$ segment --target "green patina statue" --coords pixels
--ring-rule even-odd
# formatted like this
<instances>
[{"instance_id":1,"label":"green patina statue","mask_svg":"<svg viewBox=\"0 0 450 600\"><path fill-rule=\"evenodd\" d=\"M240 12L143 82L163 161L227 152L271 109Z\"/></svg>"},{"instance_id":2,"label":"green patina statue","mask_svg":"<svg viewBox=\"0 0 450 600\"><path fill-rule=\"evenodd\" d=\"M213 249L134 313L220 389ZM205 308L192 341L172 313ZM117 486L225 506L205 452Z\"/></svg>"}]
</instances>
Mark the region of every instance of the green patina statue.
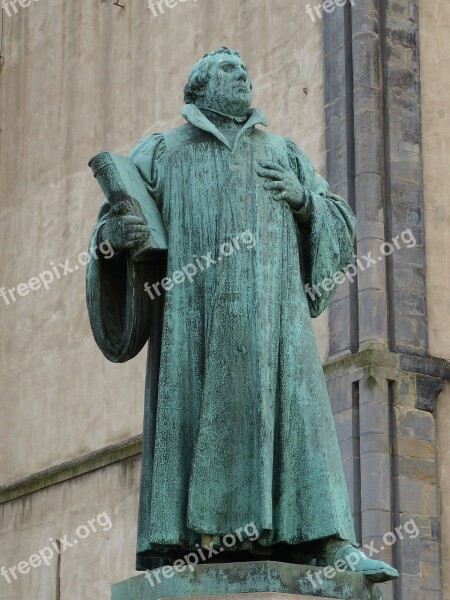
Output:
<instances>
[{"instance_id":1,"label":"green patina statue","mask_svg":"<svg viewBox=\"0 0 450 600\"><path fill-rule=\"evenodd\" d=\"M185 105L181 112L187 123L170 131L150 135L137 144L130 156L161 215L167 235L167 252L155 250L146 261L133 260L133 249L149 238L148 224L141 218L105 201L91 239L93 246L108 240L116 252L113 260L90 261L87 277L87 299L92 328L97 344L109 360L122 363L135 357L149 340L137 550L138 571L169 563L204 544L217 549L226 533L244 532L234 546L220 554L220 560L253 560L257 555L295 563L316 559L318 565L345 564L349 554L359 553L359 562L351 567L375 581L385 581L399 575L390 565L370 559L355 549L355 534L337 438L311 319L325 310L333 292L305 293L353 262L355 219L347 203L335 194L292 140L263 131L266 120L260 109L251 109L251 81L238 53L222 47L196 62L185 88Z\"/></svg>"}]
</instances>

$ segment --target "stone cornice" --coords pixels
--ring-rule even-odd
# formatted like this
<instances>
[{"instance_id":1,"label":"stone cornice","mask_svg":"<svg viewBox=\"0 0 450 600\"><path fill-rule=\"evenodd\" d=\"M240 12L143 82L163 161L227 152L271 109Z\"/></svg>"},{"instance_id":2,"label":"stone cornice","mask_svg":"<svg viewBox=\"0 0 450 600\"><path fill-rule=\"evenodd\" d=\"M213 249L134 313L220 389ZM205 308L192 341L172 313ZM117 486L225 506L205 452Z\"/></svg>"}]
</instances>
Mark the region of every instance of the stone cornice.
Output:
<instances>
[{"instance_id":1,"label":"stone cornice","mask_svg":"<svg viewBox=\"0 0 450 600\"><path fill-rule=\"evenodd\" d=\"M142 436L135 436L124 441L114 444L67 462L62 463L31 475L12 483L0 487L0 504L37 491L93 471L123 460L140 454L142 446Z\"/></svg>"}]
</instances>

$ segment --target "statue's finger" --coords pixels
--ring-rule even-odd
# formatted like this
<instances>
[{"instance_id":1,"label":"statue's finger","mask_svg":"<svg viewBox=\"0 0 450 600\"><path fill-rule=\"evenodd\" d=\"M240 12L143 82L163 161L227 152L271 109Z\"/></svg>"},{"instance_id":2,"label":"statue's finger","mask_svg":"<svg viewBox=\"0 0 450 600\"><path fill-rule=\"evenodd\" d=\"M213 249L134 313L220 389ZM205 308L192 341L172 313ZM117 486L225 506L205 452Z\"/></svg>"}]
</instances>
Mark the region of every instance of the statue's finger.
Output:
<instances>
[{"instance_id":1,"label":"statue's finger","mask_svg":"<svg viewBox=\"0 0 450 600\"><path fill-rule=\"evenodd\" d=\"M285 189L285 183L282 181L269 181L264 184L264 188L270 190L268 189L276 190L276 189L284 191Z\"/></svg>"},{"instance_id":2,"label":"statue's finger","mask_svg":"<svg viewBox=\"0 0 450 600\"><path fill-rule=\"evenodd\" d=\"M137 240L127 240L124 245L125 248L131 249L140 244L144 240L140 239L135 239Z\"/></svg>"},{"instance_id":3,"label":"statue's finger","mask_svg":"<svg viewBox=\"0 0 450 600\"><path fill-rule=\"evenodd\" d=\"M120 201L113 205L109 211L108 215L115 216L122 216L127 214L129 210L129 203L125 201Z\"/></svg>"},{"instance_id":4,"label":"statue's finger","mask_svg":"<svg viewBox=\"0 0 450 600\"><path fill-rule=\"evenodd\" d=\"M145 239L148 235L148 230L144 232L142 232L132 233L127 236L127 241L139 241Z\"/></svg>"},{"instance_id":5,"label":"statue's finger","mask_svg":"<svg viewBox=\"0 0 450 600\"><path fill-rule=\"evenodd\" d=\"M130 248L134 247L138 245L146 242L148 238L148 236L131 236L127 238L125 242L125 247Z\"/></svg>"},{"instance_id":6,"label":"statue's finger","mask_svg":"<svg viewBox=\"0 0 450 600\"><path fill-rule=\"evenodd\" d=\"M137 224L146 225L145 221L141 218L134 215L126 215L122 217L124 223L129 224Z\"/></svg>"},{"instance_id":7,"label":"statue's finger","mask_svg":"<svg viewBox=\"0 0 450 600\"><path fill-rule=\"evenodd\" d=\"M272 179L276 179L279 180L283 178L283 174L281 172L274 170L268 169L264 169L260 168L257 172L260 176L264 177L268 177Z\"/></svg>"},{"instance_id":8,"label":"statue's finger","mask_svg":"<svg viewBox=\"0 0 450 600\"><path fill-rule=\"evenodd\" d=\"M130 233L144 233L148 231L148 227L146 225L142 224L131 224L126 230Z\"/></svg>"},{"instance_id":9,"label":"statue's finger","mask_svg":"<svg viewBox=\"0 0 450 600\"><path fill-rule=\"evenodd\" d=\"M274 195L274 199L278 201L287 200L288 196L286 192L285 191Z\"/></svg>"},{"instance_id":10,"label":"statue's finger","mask_svg":"<svg viewBox=\"0 0 450 600\"><path fill-rule=\"evenodd\" d=\"M282 166L277 163L270 161L259 161L259 165L264 168L272 169L280 172L284 172L285 170Z\"/></svg>"}]
</instances>

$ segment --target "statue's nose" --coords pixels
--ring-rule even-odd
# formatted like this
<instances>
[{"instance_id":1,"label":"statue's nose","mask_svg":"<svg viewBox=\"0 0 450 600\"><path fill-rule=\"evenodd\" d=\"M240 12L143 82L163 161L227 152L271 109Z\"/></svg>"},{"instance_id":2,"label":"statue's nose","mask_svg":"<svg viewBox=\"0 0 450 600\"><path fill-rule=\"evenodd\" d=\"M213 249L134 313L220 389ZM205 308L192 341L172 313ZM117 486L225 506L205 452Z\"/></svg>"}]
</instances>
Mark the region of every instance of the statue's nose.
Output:
<instances>
[{"instance_id":1,"label":"statue's nose","mask_svg":"<svg viewBox=\"0 0 450 600\"><path fill-rule=\"evenodd\" d=\"M234 71L234 76L237 80L241 81L245 81L247 77L247 71L239 65L236 65Z\"/></svg>"}]
</instances>

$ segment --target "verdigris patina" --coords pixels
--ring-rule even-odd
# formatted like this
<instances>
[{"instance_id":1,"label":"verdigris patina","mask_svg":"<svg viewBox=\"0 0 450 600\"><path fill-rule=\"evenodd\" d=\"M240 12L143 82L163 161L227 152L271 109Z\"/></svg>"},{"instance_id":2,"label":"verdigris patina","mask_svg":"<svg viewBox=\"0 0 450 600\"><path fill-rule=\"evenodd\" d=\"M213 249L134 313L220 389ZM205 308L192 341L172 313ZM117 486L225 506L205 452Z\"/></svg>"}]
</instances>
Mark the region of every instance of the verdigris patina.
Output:
<instances>
[{"instance_id":1,"label":"verdigris patina","mask_svg":"<svg viewBox=\"0 0 450 600\"><path fill-rule=\"evenodd\" d=\"M104 202L90 243L94 245L107 240L117 252L114 260L89 262L86 293L92 326L97 343L110 361L123 362L131 359L149 342L136 567L141 570L172 561L202 544L221 545L220 537L239 530L241 535L232 549L236 561L259 554L287 561L306 562L313 557L323 565L346 561L356 542L337 438L311 320L325 310L333 292L304 293L353 262L355 219L347 203L335 194L292 140L263 131L268 122L260 109L251 109L251 81L238 53L222 47L201 59L194 67L185 88L185 105L181 112L187 123L168 132L152 134L138 143L130 155L162 217L168 240L167 263L158 254L146 264L131 260L132 249L149 237L146 223ZM397 576L397 572L383 562L369 560L361 553L352 568L379 582ZM258 539L250 539L249 531L258 531Z\"/></svg>"}]
</instances>

